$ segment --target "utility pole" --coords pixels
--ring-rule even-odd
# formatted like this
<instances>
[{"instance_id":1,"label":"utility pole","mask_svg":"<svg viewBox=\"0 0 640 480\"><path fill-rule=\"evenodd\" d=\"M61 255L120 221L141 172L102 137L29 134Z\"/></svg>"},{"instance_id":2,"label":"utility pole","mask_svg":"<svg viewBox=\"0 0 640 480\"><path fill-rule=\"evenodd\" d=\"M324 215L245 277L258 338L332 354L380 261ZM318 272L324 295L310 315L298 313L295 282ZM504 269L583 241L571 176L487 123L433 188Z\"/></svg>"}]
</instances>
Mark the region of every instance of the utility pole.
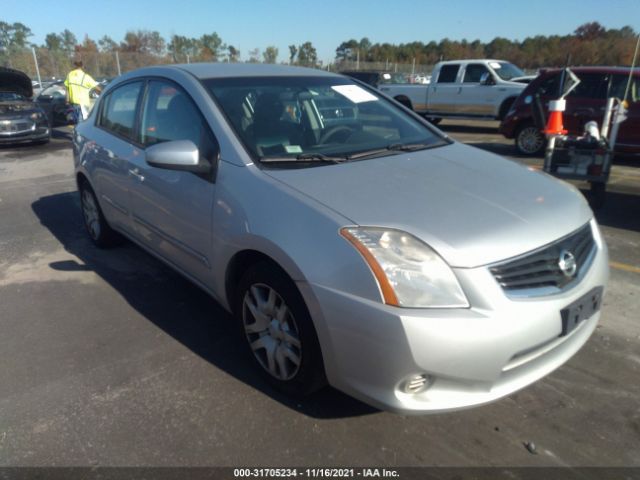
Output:
<instances>
[{"instance_id":1,"label":"utility pole","mask_svg":"<svg viewBox=\"0 0 640 480\"><path fill-rule=\"evenodd\" d=\"M42 89L42 83L40 74L39 67L35 50L35 47L32 47L32 51L35 67L39 85Z\"/></svg>"},{"instance_id":2,"label":"utility pole","mask_svg":"<svg viewBox=\"0 0 640 480\"><path fill-rule=\"evenodd\" d=\"M118 76L122 75L121 74L121 68L120 63L118 50L116 50L115 53L117 68Z\"/></svg>"}]
</instances>

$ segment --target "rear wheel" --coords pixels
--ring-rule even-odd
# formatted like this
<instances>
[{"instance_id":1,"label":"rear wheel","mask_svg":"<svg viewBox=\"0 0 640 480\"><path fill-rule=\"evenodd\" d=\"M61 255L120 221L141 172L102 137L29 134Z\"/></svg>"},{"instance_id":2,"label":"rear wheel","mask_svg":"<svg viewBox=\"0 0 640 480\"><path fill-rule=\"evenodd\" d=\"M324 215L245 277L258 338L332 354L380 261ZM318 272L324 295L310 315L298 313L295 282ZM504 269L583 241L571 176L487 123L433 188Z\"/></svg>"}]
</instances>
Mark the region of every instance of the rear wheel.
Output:
<instances>
[{"instance_id":1,"label":"rear wheel","mask_svg":"<svg viewBox=\"0 0 640 480\"><path fill-rule=\"evenodd\" d=\"M324 372L321 351L313 324L305 304L295 285L284 272L275 265L268 262L262 262L250 268L243 276L238 285L235 310L237 318L252 356L269 382L278 389L288 394L297 395L306 395L322 387L326 382Z\"/></svg>"},{"instance_id":2,"label":"rear wheel","mask_svg":"<svg viewBox=\"0 0 640 480\"><path fill-rule=\"evenodd\" d=\"M109 226L105 219L94 192L86 180L81 182L79 187L80 195L81 207L85 228L90 238L95 245L101 248L106 248L114 245L118 243L119 237L117 233Z\"/></svg>"},{"instance_id":3,"label":"rear wheel","mask_svg":"<svg viewBox=\"0 0 640 480\"><path fill-rule=\"evenodd\" d=\"M534 125L530 123L526 123L518 128L515 138L515 146L518 153L522 155L530 156L542 154L546 144L546 139L543 133Z\"/></svg>"}]
</instances>

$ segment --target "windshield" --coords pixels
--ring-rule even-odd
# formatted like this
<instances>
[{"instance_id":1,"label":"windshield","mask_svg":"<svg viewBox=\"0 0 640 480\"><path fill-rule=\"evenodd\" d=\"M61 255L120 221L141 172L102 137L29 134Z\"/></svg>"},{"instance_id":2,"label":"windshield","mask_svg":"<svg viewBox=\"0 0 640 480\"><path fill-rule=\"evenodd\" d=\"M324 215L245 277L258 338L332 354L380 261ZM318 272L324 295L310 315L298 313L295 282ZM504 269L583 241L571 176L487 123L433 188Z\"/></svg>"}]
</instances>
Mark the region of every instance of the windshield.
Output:
<instances>
[{"instance_id":1,"label":"windshield","mask_svg":"<svg viewBox=\"0 0 640 480\"><path fill-rule=\"evenodd\" d=\"M388 155L395 151L423 149L446 144L445 140L419 121L412 118L392 103L378 96L374 91L363 88L347 78L320 77L245 77L206 80L206 84L241 140L254 157L264 162L278 162L342 161L378 155Z\"/></svg>"},{"instance_id":2,"label":"windshield","mask_svg":"<svg viewBox=\"0 0 640 480\"><path fill-rule=\"evenodd\" d=\"M0 92L0 102L21 101L26 100L24 96L21 95L13 92Z\"/></svg>"},{"instance_id":3,"label":"windshield","mask_svg":"<svg viewBox=\"0 0 640 480\"><path fill-rule=\"evenodd\" d=\"M490 65L493 69L496 74L503 80L507 81L517 77L525 76L524 72L516 66L510 63L504 62L490 62Z\"/></svg>"}]
</instances>

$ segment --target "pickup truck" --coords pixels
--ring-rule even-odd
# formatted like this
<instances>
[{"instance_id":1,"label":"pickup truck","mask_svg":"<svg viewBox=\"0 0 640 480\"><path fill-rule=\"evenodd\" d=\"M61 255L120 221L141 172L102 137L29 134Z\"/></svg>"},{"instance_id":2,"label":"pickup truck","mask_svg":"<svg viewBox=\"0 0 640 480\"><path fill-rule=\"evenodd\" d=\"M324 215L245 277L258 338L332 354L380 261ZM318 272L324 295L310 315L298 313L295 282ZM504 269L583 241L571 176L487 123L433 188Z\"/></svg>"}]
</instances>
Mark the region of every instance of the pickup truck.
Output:
<instances>
[{"instance_id":1,"label":"pickup truck","mask_svg":"<svg viewBox=\"0 0 640 480\"><path fill-rule=\"evenodd\" d=\"M512 104L533 77L528 77L516 66L505 61L497 60L478 59L472 60L444 61L436 64L429 84L382 84L378 86L379 90L436 123L442 118L469 118L474 119L501 120L509 110Z\"/></svg>"}]
</instances>

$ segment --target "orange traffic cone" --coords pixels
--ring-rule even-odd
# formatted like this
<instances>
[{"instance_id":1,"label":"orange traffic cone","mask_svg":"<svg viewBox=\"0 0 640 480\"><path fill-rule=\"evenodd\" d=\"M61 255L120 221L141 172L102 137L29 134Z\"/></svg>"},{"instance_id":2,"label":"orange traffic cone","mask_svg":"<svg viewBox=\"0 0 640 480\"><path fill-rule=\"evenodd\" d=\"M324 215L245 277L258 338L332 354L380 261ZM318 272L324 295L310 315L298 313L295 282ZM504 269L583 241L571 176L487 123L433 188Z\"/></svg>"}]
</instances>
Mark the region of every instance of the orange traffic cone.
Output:
<instances>
[{"instance_id":1,"label":"orange traffic cone","mask_svg":"<svg viewBox=\"0 0 640 480\"><path fill-rule=\"evenodd\" d=\"M551 101L549 104L550 113L546 128L545 127L544 133L548 135L564 135L568 133L568 131L564 129L563 122L562 112L565 111L566 106L566 102L563 98L559 100Z\"/></svg>"}]
</instances>

